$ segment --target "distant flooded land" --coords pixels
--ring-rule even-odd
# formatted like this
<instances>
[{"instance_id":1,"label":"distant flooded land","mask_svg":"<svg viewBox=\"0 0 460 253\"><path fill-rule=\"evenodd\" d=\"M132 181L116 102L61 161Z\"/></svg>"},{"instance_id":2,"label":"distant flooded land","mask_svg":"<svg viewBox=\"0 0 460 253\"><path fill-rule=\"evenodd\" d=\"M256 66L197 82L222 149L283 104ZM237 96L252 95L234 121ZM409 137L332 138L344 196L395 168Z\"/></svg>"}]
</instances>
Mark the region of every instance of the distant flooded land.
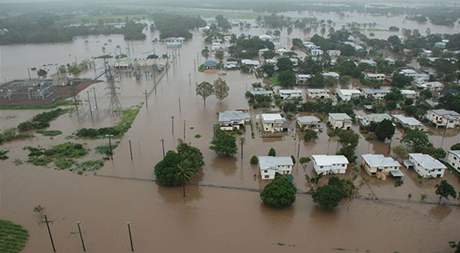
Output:
<instances>
[{"instance_id":1,"label":"distant flooded land","mask_svg":"<svg viewBox=\"0 0 460 253\"><path fill-rule=\"evenodd\" d=\"M194 2L177 0L150 2L110 2L72 3L68 1L19 3L0 3L0 252L213 252L453 252L460 252L460 12L456 2L429 3L424 1L409 3L395 1L391 3L271 1L210 1Z\"/></svg>"}]
</instances>

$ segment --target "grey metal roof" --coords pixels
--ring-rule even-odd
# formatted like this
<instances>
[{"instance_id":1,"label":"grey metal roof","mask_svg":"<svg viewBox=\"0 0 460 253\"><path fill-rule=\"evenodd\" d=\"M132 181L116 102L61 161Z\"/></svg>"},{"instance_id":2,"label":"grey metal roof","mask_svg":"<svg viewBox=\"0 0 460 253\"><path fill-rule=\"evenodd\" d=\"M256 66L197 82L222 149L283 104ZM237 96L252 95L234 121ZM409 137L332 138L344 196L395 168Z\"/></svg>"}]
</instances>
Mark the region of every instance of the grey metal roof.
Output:
<instances>
[{"instance_id":1,"label":"grey metal roof","mask_svg":"<svg viewBox=\"0 0 460 253\"><path fill-rule=\"evenodd\" d=\"M270 156L258 156L259 166L262 169L275 169L276 167L281 165L292 166L294 165L291 157L285 156L276 157Z\"/></svg>"},{"instance_id":2,"label":"grey metal roof","mask_svg":"<svg viewBox=\"0 0 460 253\"><path fill-rule=\"evenodd\" d=\"M249 120L250 118L250 117L249 113L241 111L225 111L219 113L219 117L218 121L222 123L223 122L231 122L236 121Z\"/></svg>"},{"instance_id":3,"label":"grey metal roof","mask_svg":"<svg viewBox=\"0 0 460 253\"><path fill-rule=\"evenodd\" d=\"M409 156L424 168L429 169L435 169L446 168L446 166L439 161L435 159L429 155L420 153L413 153L409 154Z\"/></svg>"},{"instance_id":4,"label":"grey metal roof","mask_svg":"<svg viewBox=\"0 0 460 253\"><path fill-rule=\"evenodd\" d=\"M399 167L401 166L399 162L390 157L385 157L384 155L378 154L363 154L362 157L363 159L369 166L374 167Z\"/></svg>"},{"instance_id":5,"label":"grey metal roof","mask_svg":"<svg viewBox=\"0 0 460 253\"><path fill-rule=\"evenodd\" d=\"M302 116L297 118L297 122L302 125L316 124L320 122L320 119L318 117L314 116Z\"/></svg>"}]
</instances>

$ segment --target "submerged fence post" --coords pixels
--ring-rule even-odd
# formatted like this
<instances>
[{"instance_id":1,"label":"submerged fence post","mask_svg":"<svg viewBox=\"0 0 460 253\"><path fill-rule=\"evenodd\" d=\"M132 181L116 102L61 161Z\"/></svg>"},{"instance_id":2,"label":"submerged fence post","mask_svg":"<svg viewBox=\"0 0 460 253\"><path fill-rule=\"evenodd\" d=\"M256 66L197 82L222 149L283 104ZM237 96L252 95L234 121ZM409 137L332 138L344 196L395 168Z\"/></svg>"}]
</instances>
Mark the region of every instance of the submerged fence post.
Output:
<instances>
[{"instance_id":1,"label":"submerged fence post","mask_svg":"<svg viewBox=\"0 0 460 253\"><path fill-rule=\"evenodd\" d=\"M82 245L83 251L86 252L86 246L83 238L81 229L79 220L77 223L77 226L80 238Z\"/></svg>"},{"instance_id":2,"label":"submerged fence post","mask_svg":"<svg viewBox=\"0 0 460 253\"><path fill-rule=\"evenodd\" d=\"M132 239L131 224L129 223L127 224L128 228L129 238L130 242L130 246L131 252L134 252L133 239Z\"/></svg>"}]
</instances>

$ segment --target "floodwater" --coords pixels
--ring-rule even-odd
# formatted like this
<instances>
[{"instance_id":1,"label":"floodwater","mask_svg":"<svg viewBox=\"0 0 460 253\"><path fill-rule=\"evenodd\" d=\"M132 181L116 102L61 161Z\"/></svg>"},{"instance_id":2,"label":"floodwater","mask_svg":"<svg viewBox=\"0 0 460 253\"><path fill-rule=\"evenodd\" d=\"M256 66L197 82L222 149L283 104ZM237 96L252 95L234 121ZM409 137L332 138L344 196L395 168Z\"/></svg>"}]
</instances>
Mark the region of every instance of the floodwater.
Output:
<instances>
[{"instance_id":1,"label":"floodwater","mask_svg":"<svg viewBox=\"0 0 460 253\"><path fill-rule=\"evenodd\" d=\"M294 252L448 252L448 241L457 240L456 234L460 225L460 212L457 206L440 206L418 202L420 193L427 194L426 201L437 201L434 191L435 180L420 182L412 171L402 170L406 175L405 184L396 188L391 179L383 182L362 174L360 194L363 198L343 203L334 213L317 210L309 195L299 194L294 206L286 210L272 210L262 206L257 193L250 189L261 189L265 183L254 177L258 169L249 165L251 155L264 155L273 146L279 155L297 155L298 138L293 130L281 138L261 138L257 131L253 140L249 126L244 134L243 158L219 158L209 148L213 127L221 110L249 109L244 94L251 83L257 81L255 77L231 70L223 77L230 87L229 95L222 103L210 96L204 108L202 98L195 96L195 82L216 80L217 74L196 72L195 61L201 64L204 60L199 53L203 47L203 37L197 34L180 49L168 72L155 87L153 80L138 81L126 75L113 84L104 82L93 85L78 95L83 104L76 110L53 121L50 128L63 130L65 134L53 138L38 136L32 139L10 143L2 146L10 150L10 160L0 162L0 216L25 226L32 236L24 252L52 252L45 225L40 223L32 211L35 206L42 205L52 221L51 225L58 252L82 252L75 222L82 222L84 240L90 252L129 252L127 222L133 223L133 235L136 252L177 252L187 250L207 252L233 252L237 251L272 252L287 250ZM15 165L15 159L25 160L26 154L21 148L27 145L49 145L65 141L65 137L81 127L99 127L113 124L119 118L113 112L143 102L143 107L132 127L121 140L112 161L108 161L96 175L81 176L67 172L27 164ZM12 78L24 77L23 70L27 68L19 59L12 60L9 50L15 46L19 52L33 52L33 57L26 53L23 59L31 58L40 59L48 63L65 63L69 54L84 58L101 54L101 44L107 43L106 48L130 48L132 57L138 57L154 51L160 54L167 51L163 45L151 44L151 38L156 34L150 34L145 42L130 42L129 46L118 36L104 36L90 37L87 44L81 37L67 44L26 45L0 47L3 57L1 70ZM151 181L154 164L162 158L161 138L165 141L166 150L173 149L181 139L200 148L204 155L206 164L202 172L187 189L187 196L184 200L180 189L161 188ZM325 153L333 155L340 146L323 131L317 141L310 143L300 142L300 156ZM11 127L33 115L33 111L1 111L0 129ZM367 141L362 135L356 153L388 153L388 145L377 142ZM313 170L311 164L305 168L298 166L293 171L295 183L301 193L310 187L303 178ZM445 133L444 148L459 140L458 133ZM76 140L92 148L107 140L88 141ZM438 131L432 138L435 145L440 146L443 133ZM460 190L460 183L449 173L446 178ZM399 132L393 139L393 147L402 138ZM131 140L134 160L130 159L129 146ZM144 90L153 91L145 102ZM413 195L412 202L406 202L409 192ZM381 199L377 201L364 199L373 196ZM45 64L35 59L34 64ZM91 152L90 158L97 157ZM251 111L253 118L257 112Z\"/></svg>"}]
</instances>

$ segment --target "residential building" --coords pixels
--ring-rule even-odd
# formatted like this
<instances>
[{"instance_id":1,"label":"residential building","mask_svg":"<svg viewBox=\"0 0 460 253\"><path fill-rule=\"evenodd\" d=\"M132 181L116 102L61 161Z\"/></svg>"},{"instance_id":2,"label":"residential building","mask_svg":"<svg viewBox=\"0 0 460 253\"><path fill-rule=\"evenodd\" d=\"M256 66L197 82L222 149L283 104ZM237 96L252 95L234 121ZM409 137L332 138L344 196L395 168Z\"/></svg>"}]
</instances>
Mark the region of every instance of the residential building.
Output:
<instances>
[{"instance_id":1,"label":"residential building","mask_svg":"<svg viewBox=\"0 0 460 253\"><path fill-rule=\"evenodd\" d=\"M319 56L323 55L324 51L323 53L323 50L319 49L311 49L310 52L311 55L314 56Z\"/></svg>"},{"instance_id":2,"label":"residential building","mask_svg":"<svg viewBox=\"0 0 460 253\"><path fill-rule=\"evenodd\" d=\"M312 78L312 76L308 74L307 74L297 74L296 77L296 84L298 85L302 85L308 83L306 82Z\"/></svg>"},{"instance_id":3,"label":"residential building","mask_svg":"<svg viewBox=\"0 0 460 253\"><path fill-rule=\"evenodd\" d=\"M352 118L345 113L329 113L328 118L328 122L333 129L350 129L352 125Z\"/></svg>"},{"instance_id":4,"label":"residential building","mask_svg":"<svg viewBox=\"0 0 460 253\"><path fill-rule=\"evenodd\" d=\"M319 175L338 174L343 174L345 173L349 163L348 159L345 156L341 155L312 155L312 159L315 172Z\"/></svg>"},{"instance_id":5,"label":"residential building","mask_svg":"<svg viewBox=\"0 0 460 253\"><path fill-rule=\"evenodd\" d=\"M460 150L449 150L447 155L447 159L446 159L449 165L453 167L456 171L460 173Z\"/></svg>"},{"instance_id":6,"label":"residential building","mask_svg":"<svg viewBox=\"0 0 460 253\"><path fill-rule=\"evenodd\" d=\"M376 81L380 82L385 80L385 74L377 73L365 73L364 75L364 79L371 81Z\"/></svg>"},{"instance_id":7,"label":"residential building","mask_svg":"<svg viewBox=\"0 0 460 253\"><path fill-rule=\"evenodd\" d=\"M359 122L361 126L365 127L369 126L373 123L379 123L383 121L384 120L389 120L391 121L392 119L390 115L383 113L376 113L372 114L368 114L363 116L359 116L358 119Z\"/></svg>"},{"instance_id":8,"label":"residential building","mask_svg":"<svg viewBox=\"0 0 460 253\"><path fill-rule=\"evenodd\" d=\"M423 124L418 120L412 117L408 117L400 114L392 115L392 116L395 122L406 128L412 129L416 129L421 130L424 128Z\"/></svg>"},{"instance_id":9,"label":"residential building","mask_svg":"<svg viewBox=\"0 0 460 253\"><path fill-rule=\"evenodd\" d=\"M327 54L332 58L339 57L341 55L341 51L339 50L327 50Z\"/></svg>"},{"instance_id":10,"label":"residential building","mask_svg":"<svg viewBox=\"0 0 460 253\"><path fill-rule=\"evenodd\" d=\"M349 101L355 98L359 98L362 94L360 90L354 89L338 89L337 92L337 96L343 101Z\"/></svg>"},{"instance_id":11,"label":"residential building","mask_svg":"<svg viewBox=\"0 0 460 253\"><path fill-rule=\"evenodd\" d=\"M284 100L298 99L302 99L303 97L303 95L302 90L294 89L279 89L278 91L278 95Z\"/></svg>"},{"instance_id":12,"label":"residential building","mask_svg":"<svg viewBox=\"0 0 460 253\"><path fill-rule=\"evenodd\" d=\"M378 172L386 176L390 174L394 177L403 177L401 170L400 172L401 165L399 162L390 157L386 157L380 154L361 154L362 160L362 166L366 171L369 175L376 175Z\"/></svg>"},{"instance_id":13,"label":"residential building","mask_svg":"<svg viewBox=\"0 0 460 253\"><path fill-rule=\"evenodd\" d=\"M363 90L364 95L369 98L378 99L378 100L383 99L386 95L390 93L390 89L384 88L367 88Z\"/></svg>"},{"instance_id":14,"label":"residential building","mask_svg":"<svg viewBox=\"0 0 460 253\"><path fill-rule=\"evenodd\" d=\"M308 89L306 90L307 94L307 97L311 99L315 99L319 98L321 99L330 98L330 95L329 90L325 89Z\"/></svg>"},{"instance_id":15,"label":"residential building","mask_svg":"<svg viewBox=\"0 0 460 253\"><path fill-rule=\"evenodd\" d=\"M377 64L374 60L370 59L363 59L359 61L359 64L365 64L373 67L377 66Z\"/></svg>"},{"instance_id":16,"label":"residential building","mask_svg":"<svg viewBox=\"0 0 460 253\"><path fill-rule=\"evenodd\" d=\"M283 118L281 114L277 113L266 113L260 115L260 118L263 129L264 132L269 133L278 133L287 131L287 122L285 118Z\"/></svg>"},{"instance_id":17,"label":"residential building","mask_svg":"<svg viewBox=\"0 0 460 253\"><path fill-rule=\"evenodd\" d=\"M427 111L425 117L437 127L454 128L458 126L460 126L460 114L454 111L450 110L440 109L436 109L438 110L431 110Z\"/></svg>"},{"instance_id":18,"label":"residential building","mask_svg":"<svg viewBox=\"0 0 460 253\"><path fill-rule=\"evenodd\" d=\"M219 113L218 120L219 126L221 130L226 130L230 131L234 130L238 130L244 126L250 120L250 116L248 112L238 111L225 111Z\"/></svg>"},{"instance_id":19,"label":"residential building","mask_svg":"<svg viewBox=\"0 0 460 253\"><path fill-rule=\"evenodd\" d=\"M307 129L311 129L315 130L320 128L320 120L318 117L314 116L301 116L297 118L297 125L298 125L300 129L304 130Z\"/></svg>"},{"instance_id":20,"label":"residential building","mask_svg":"<svg viewBox=\"0 0 460 253\"><path fill-rule=\"evenodd\" d=\"M420 89L424 89L429 90L435 92L440 92L444 88L444 84L440 82L436 81L432 82L416 82L415 86Z\"/></svg>"},{"instance_id":21,"label":"residential building","mask_svg":"<svg viewBox=\"0 0 460 253\"><path fill-rule=\"evenodd\" d=\"M209 59L204 62L203 67L205 70L209 70L216 69L218 65L218 61L217 61L213 59Z\"/></svg>"},{"instance_id":22,"label":"residential building","mask_svg":"<svg viewBox=\"0 0 460 253\"><path fill-rule=\"evenodd\" d=\"M271 96L273 95L273 91L269 90L259 87L260 88L254 88L248 91L251 95L255 97L256 96Z\"/></svg>"},{"instance_id":23,"label":"residential building","mask_svg":"<svg viewBox=\"0 0 460 253\"><path fill-rule=\"evenodd\" d=\"M256 60L248 59L242 59L241 62L242 65L246 65L247 66L256 68L260 66L260 62Z\"/></svg>"},{"instance_id":24,"label":"residential building","mask_svg":"<svg viewBox=\"0 0 460 253\"><path fill-rule=\"evenodd\" d=\"M404 90L400 90L402 96L408 99L416 99L417 97L417 92L413 90L402 89Z\"/></svg>"},{"instance_id":25,"label":"residential building","mask_svg":"<svg viewBox=\"0 0 460 253\"><path fill-rule=\"evenodd\" d=\"M264 180L270 180L274 179L277 173L283 175L288 175L292 173L292 171L294 164L291 157L287 156L282 157L264 156L258 156L258 161L261 177Z\"/></svg>"},{"instance_id":26,"label":"residential building","mask_svg":"<svg viewBox=\"0 0 460 253\"><path fill-rule=\"evenodd\" d=\"M426 178L437 178L443 176L446 168L446 166L439 161L430 156L430 155L418 153L410 153L409 156L409 160L405 161L405 164L408 169L414 169L421 177Z\"/></svg>"},{"instance_id":27,"label":"residential building","mask_svg":"<svg viewBox=\"0 0 460 253\"><path fill-rule=\"evenodd\" d=\"M340 76L338 73L334 72L323 72L322 75L324 78L332 78L337 80L341 77Z\"/></svg>"},{"instance_id":28,"label":"residential building","mask_svg":"<svg viewBox=\"0 0 460 253\"><path fill-rule=\"evenodd\" d=\"M401 69L399 73L403 75L408 77L412 77L415 83L425 82L429 81L430 77L428 74L424 73L419 73L416 71L412 69Z\"/></svg>"}]
</instances>

